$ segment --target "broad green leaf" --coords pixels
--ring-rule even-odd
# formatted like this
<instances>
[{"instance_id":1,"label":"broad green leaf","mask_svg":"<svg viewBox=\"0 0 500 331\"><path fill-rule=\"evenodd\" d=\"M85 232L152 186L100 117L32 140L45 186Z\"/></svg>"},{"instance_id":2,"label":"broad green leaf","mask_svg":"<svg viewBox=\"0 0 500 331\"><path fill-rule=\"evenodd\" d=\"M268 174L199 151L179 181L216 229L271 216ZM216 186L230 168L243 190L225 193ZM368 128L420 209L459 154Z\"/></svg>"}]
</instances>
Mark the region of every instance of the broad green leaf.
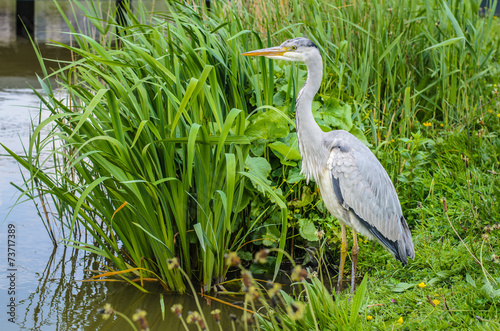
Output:
<instances>
[{"instance_id":1,"label":"broad green leaf","mask_svg":"<svg viewBox=\"0 0 500 331\"><path fill-rule=\"evenodd\" d=\"M308 186L303 186L303 191L301 195L301 199L292 201L289 204L297 208L301 208L312 204L314 199L311 190Z\"/></svg>"},{"instance_id":2,"label":"broad green leaf","mask_svg":"<svg viewBox=\"0 0 500 331\"><path fill-rule=\"evenodd\" d=\"M239 250L241 251L238 251L238 256L242 259L248 261L249 261L253 260L253 256L251 252L243 251Z\"/></svg>"},{"instance_id":3,"label":"broad green leaf","mask_svg":"<svg viewBox=\"0 0 500 331\"><path fill-rule=\"evenodd\" d=\"M266 184L270 186L271 182L268 178L272 169L270 164L265 158L261 157L252 157L248 156L245 162L245 168L248 169L248 172L259 179ZM253 184L259 191L264 192L264 189L259 183L255 182L251 179Z\"/></svg>"},{"instance_id":4,"label":"broad green leaf","mask_svg":"<svg viewBox=\"0 0 500 331\"><path fill-rule=\"evenodd\" d=\"M280 232L276 226L272 225L266 227L266 232L263 236L262 238L263 238L262 244L269 247L277 247L280 239Z\"/></svg>"},{"instance_id":5,"label":"broad green leaf","mask_svg":"<svg viewBox=\"0 0 500 331\"><path fill-rule=\"evenodd\" d=\"M367 141L366 137L362 131L355 125L353 125L349 131L352 134L367 146L371 146L371 144Z\"/></svg>"},{"instance_id":6,"label":"broad green leaf","mask_svg":"<svg viewBox=\"0 0 500 331\"><path fill-rule=\"evenodd\" d=\"M318 237L316 234L317 229L312 221L308 219L299 219L299 232L302 237L307 240L312 241L318 241Z\"/></svg>"},{"instance_id":7,"label":"broad green leaf","mask_svg":"<svg viewBox=\"0 0 500 331\"><path fill-rule=\"evenodd\" d=\"M302 180L305 180L305 178L300 172L299 166L291 169L290 170L288 173L288 176L286 181L290 184L294 184Z\"/></svg>"},{"instance_id":8,"label":"broad green leaf","mask_svg":"<svg viewBox=\"0 0 500 331\"><path fill-rule=\"evenodd\" d=\"M282 142L281 141L277 141L270 144L269 145L269 146L273 151L278 153L277 155L280 159L297 160L301 160L301 156L299 150L296 148L288 146Z\"/></svg>"},{"instance_id":9,"label":"broad green leaf","mask_svg":"<svg viewBox=\"0 0 500 331\"><path fill-rule=\"evenodd\" d=\"M251 116L250 119L253 122L246 128L245 135L252 141L258 139L273 140L287 136L289 133L289 128L287 122L283 121L281 116L275 112L271 111L265 111L267 112L257 113Z\"/></svg>"},{"instance_id":10,"label":"broad green leaf","mask_svg":"<svg viewBox=\"0 0 500 331\"><path fill-rule=\"evenodd\" d=\"M347 104L341 105L337 99L329 98L323 107L318 110L318 114L322 120L324 124L328 126L332 129L339 129L343 130L350 131L353 126L352 120L352 116L351 107Z\"/></svg>"},{"instance_id":11,"label":"broad green leaf","mask_svg":"<svg viewBox=\"0 0 500 331\"><path fill-rule=\"evenodd\" d=\"M273 97L273 104L277 107L279 107L285 104L286 100L286 92L282 91L278 91Z\"/></svg>"},{"instance_id":12,"label":"broad green leaf","mask_svg":"<svg viewBox=\"0 0 500 331\"><path fill-rule=\"evenodd\" d=\"M407 283L401 282L392 288L393 293L394 292L400 293L405 291L411 288L416 286L418 284L411 283Z\"/></svg>"}]
</instances>

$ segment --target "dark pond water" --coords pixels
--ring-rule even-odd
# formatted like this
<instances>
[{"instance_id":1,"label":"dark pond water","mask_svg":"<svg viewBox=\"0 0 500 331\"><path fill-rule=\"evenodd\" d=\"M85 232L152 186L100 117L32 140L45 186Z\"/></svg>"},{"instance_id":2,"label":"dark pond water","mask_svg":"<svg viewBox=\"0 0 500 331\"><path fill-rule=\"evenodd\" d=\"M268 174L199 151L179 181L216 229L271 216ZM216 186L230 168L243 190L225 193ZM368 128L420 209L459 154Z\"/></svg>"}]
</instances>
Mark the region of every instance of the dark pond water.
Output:
<instances>
[{"instance_id":1,"label":"dark pond water","mask_svg":"<svg viewBox=\"0 0 500 331\"><path fill-rule=\"evenodd\" d=\"M22 174L27 175L25 171L21 172L15 161L0 148L0 330L132 330L126 321L117 317L104 320L97 312L104 304L109 303L117 310L131 317L138 308L146 310L151 330L174 330L181 329L179 321L169 310L174 303L182 303L184 311L197 310L193 299L190 295L176 296L166 294L161 287L154 285L148 287L149 293L142 293L130 285L114 282L81 282L93 275L88 270L100 270L99 259L85 252L59 245L54 247L32 202L18 202L19 192L11 183L22 186ZM7 47L0 48L0 142L20 155L28 144L32 119L35 123L40 113L40 102L29 86L38 87L35 73L40 71L30 45L26 43L20 43ZM227 329L231 310L228 306L213 302L209 305L206 300L201 299L205 316L211 321L210 311L217 308L221 310L226 322L223 329ZM42 52L50 58L64 56L51 49L43 47ZM15 228L15 238L9 242L9 231ZM163 293L165 312L163 317L160 302ZM61 228L55 232L61 238ZM43 110L42 117L49 116ZM13 254L9 257L8 246Z\"/></svg>"}]
</instances>

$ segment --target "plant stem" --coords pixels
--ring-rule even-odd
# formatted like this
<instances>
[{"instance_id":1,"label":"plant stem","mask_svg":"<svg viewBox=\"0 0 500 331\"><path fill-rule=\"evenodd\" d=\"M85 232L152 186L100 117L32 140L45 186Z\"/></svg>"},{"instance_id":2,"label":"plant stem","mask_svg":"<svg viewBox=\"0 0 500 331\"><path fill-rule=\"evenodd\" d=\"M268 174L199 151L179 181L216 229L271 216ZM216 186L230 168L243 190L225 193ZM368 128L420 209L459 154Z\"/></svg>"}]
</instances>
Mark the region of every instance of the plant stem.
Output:
<instances>
[{"instance_id":1,"label":"plant stem","mask_svg":"<svg viewBox=\"0 0 500 331\"><path fill-rule=\"evenodd\" d=\"M496 285L498 285L494 278L489 273L484 267L481 261L477 259L473 253L470 250L463 240L454 227L446 211L445 210L445 214L448 221L453 230L458 237L469 253L481 267L484 273L487 277L485 278L491 278L495 284ZM484 245L484 240L483 243Z\"/></svg>"},{"instance_id":2,"label":"plant stem","mask_svg":"<svg viewBox=\"0 0 500 331\"><path fill-rule=\"evenodd\" d=\"M204 321L206 326L207 324L207 321L205 317L196 293L191 281L187 274L181 267L177 268L183 275L186 279L186 280L190 287L193 293L194 298L200 314ZM209 330L208 326L207 326L207 330Z\"/></svg>"},{"instance_id":3,"label":"plant stem","mask_svg":"<svg viewBox=\"0 0 500 331\"><path fill-rule=\"evenodd\" d=\"M130 324L134 331L138 331L134 324L129 317L124 314L117 311L114 311L115 314L123 318L124 319Z\"/></svg>"},{"instance_id":4,"label":"plant stem","mask_svg":"<svg viewBox=\"0 0 500 331\"><path fill-rule=\"evenodd\" d=\"M179 318L185 329L185 330L189 331L188 327L183 317L182 318L182 314Z\"/></svg>"},{"instance_id":5,"label":"plant stem","mask_svg":"<svg viewBox=\"0 0 500 331\"><path fill-rule=\"evenodd\" d=\"M318 325L314 311L313 306L311 303L311 302L309 302L310 304L308 305L312 315L316 331L319 331ZM310 300L311 297L308 290L308 285L306 281L306 280L301 281L304 283L304 288L306 292L308 300Z\"/></svg>"}]
</instances>

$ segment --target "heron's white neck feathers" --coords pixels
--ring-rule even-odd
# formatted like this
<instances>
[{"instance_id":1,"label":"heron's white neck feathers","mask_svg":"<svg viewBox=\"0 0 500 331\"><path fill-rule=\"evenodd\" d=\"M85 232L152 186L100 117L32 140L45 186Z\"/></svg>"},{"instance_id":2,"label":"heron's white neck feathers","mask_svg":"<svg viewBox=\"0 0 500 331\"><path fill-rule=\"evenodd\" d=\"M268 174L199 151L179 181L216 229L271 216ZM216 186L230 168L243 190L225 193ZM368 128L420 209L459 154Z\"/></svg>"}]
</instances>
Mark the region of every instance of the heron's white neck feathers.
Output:
<instances>
[{"instance_id":1,"label":"heron's white neck feathers","mask_svg":"<svg viewBox=\"0 0 500 331\"><path fill-rule=\"evenodd\" d=\"M306 177L307 183L312 176L316 181L319 177L319 173L323 170L325 165L323 164L328 157L322 144L324 133L314 119L312 112L312 102L321 85L323 70L322 57L316 48L307 58L305 63L308 69L308 74L305 84L299 92L296 102L296 129L300 152L302 157L302 168L301 173Z\"/></svg>"}]
</instances>

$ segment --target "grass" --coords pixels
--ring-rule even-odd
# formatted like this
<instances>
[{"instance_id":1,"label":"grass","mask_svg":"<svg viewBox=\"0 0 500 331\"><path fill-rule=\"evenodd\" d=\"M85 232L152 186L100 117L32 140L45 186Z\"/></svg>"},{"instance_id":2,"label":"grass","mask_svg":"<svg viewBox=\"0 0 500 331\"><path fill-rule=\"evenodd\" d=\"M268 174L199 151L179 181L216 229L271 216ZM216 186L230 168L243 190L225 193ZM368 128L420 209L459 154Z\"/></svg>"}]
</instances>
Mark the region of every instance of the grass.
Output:
<instances>
[{"instance_id":1,"label":"grass","mask_svg":"<svg viewBox=\"0 0 500 331\"><path fill-rule=\"evenodd\" d=\"M404 318L403 326L413 329L486 328L499 329L498 309L500 289L500 267L497 255L499 250L498 187L498 120L491 113L484 126L479 125L475 130L443 130L424 127L420 141L426 141L427 149L426 162L413 186L415 195L424 188L429 188L419 207L407 209L407 214L415 226L413 232L417 258L404 269L392 261L364 264L363 269L371 269L373 292L370 292L371 304L385 304L367 309L367 314L374 316L371 324L381 328L390 327L392 322L400 316ZM415 285L422 282L428 285L422 289ZM464 142L472 139L469 150ZM439 300L438 304L432 305L431 300ZM365 245L365 252L371 249Z\"/></svg>"},{"instance_id":2,"label":"grass","mask_svg":"<svg viewBox=\"0 0 500 331\"><path fill-rule=\"evenodd\" d=\"M128 13L126 29L96 9L97 3L83 9L101 34L97 41L73 29L76 47L60 45L74 51L76 62L60 64L62 69L47 76L56 76L69 97L61 102L48 82L40 80L46 96L39 96L53 115L35 129L26 155L11 155L32 173L22 194L53 201L61 224L72 234L65 238L68 243L109 258L109 269L98 277L123 277L138 287L145 278L156 278L168 290L184 292L187 284L178 269L168 267L167 259L178 257L183 272L206 292L222 281L228 270L223 255L236 250L244 268L255 274L268 271L276 275L283 255L290 254L292 260L312 266L321 277L299 286L310 293L283 294L287 301L309 302L309 315L298 319L285 308L279 309L260 303L290 329L324 327L370 329L499 329L499 223L500 123L498 54L500 25L492 12L480 12L475 1L417 1L397 0L381 2L275 1L216 3L210 10L171 4L168 13L149 14L139 3L135 14ZM294 99L305 78L304 67L262 59L253 60L239 56L244 51L275 45L304 33L320 47L325 61L324 81L313 106L315 118L325 130L343 128L368 143L394 182L414 238L416 258L404 268L379 246L360 239L359 276L365 275L367 290L357 297L361 305L349 316L341 316L354 305L346 292L331 301L323 284L330 285L339 256L340 228L329 216L313 183L307 186L298 171L300 164L293 119ZM263 246L278 250L265 266L252 265L253 254ZM38 152L50 147L55 167L48 167ZM76 230L90 234L90 242L82 242ZM38 133L48 125L53 131L46 139Z\"/></svg>"}]
</instances>

